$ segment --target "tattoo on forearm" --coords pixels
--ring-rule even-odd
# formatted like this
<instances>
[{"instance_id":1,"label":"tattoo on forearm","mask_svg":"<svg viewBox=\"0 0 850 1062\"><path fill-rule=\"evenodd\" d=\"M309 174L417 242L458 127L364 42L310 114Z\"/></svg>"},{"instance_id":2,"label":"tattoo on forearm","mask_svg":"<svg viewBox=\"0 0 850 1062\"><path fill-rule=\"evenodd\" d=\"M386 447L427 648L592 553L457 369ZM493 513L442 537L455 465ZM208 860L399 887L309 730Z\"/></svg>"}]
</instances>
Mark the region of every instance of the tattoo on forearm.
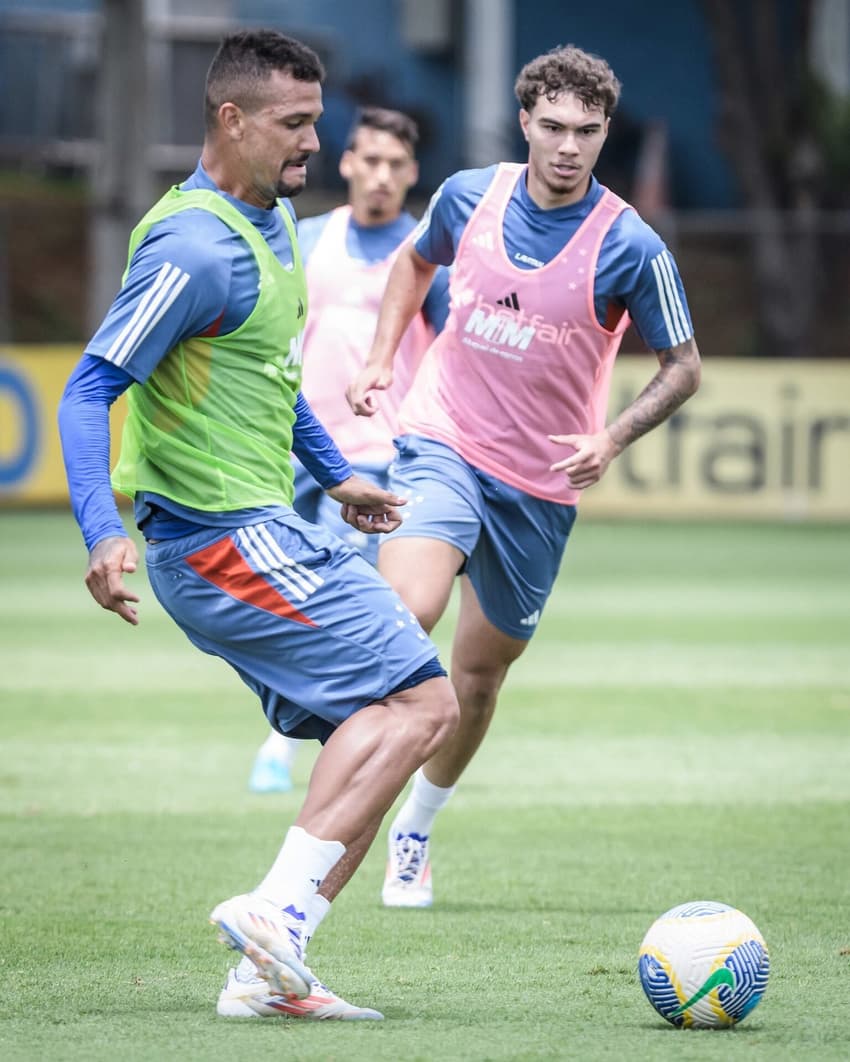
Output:
<instances>
[{"instance_id":1,"label":"tattoo on forearm","mask_svg":"<svg viewBox=\"0 0 850 1062\"><path fill-rule=\"evenodd\" d=\"M658 372L635 400L627 406L609 427L609 433L621 450L663 422L697 390L700 375L699 357L694 344L687 344L658 352L660 367Z\"/></svg>"}]
</instances>

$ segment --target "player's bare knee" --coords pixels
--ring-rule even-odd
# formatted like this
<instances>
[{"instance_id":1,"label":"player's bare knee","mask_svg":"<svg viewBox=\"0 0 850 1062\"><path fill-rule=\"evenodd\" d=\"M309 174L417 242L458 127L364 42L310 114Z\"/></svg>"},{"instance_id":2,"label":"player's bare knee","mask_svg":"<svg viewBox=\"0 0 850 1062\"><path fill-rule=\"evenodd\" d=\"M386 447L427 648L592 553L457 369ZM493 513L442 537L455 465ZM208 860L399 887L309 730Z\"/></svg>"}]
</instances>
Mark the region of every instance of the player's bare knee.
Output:
<instances>
[{"instance_id":1,"label":"player's bare knee","mask_svg":"<svg viewBox=\"0 0 850 1062\"><path fill-rule=\"evenodd\" d=\"M412 610L416 616L420 624L426 632L430 634L442 616L443 610L440 606L424 606Z\"/></svg>"},{"instance_id":2,"label":"player's bare knee","mask_svg":"<svg viewBox=\"0 0 850 1062\"><path fill-rule=\"evenodd\" d=\"M434 677L407 691L405 717L408 734L407 740L419 746L424 759L429 758L456 730L460 717L460 709L451 682L446 677Z\"/></svg>"},{"instance_id":3,"label":"player's bare knee","mask_svg":"<svg viewBox=\"0 0 850 1062\"><path fill-rule=\"evenodd\" d=\"M485 672L469 672L452 676L463 716L467 720L488 721L494 712L499 690L505 673Z\"/></svg>"},{"instance_id":4,"label":"player's bare knee","mask_svg":"<svg viewBox=\"0 0 850 1062\"><path fill-rule=\"evenodd\" d=\"M437 688L434 693L435 703L435 735L434 739L437 746L452 735L458 727L460 716L460 710L456 694L452 685L448 678L434 679Z\"/></svg>"},{"instance_id":5,"label":"player's bare knee","mask_svg":"<svg viewBox=\"0 0 850 1062\"><path fill-rule=\"evenodd\" d=\"M408 590L403 589L399 591L401 598L422 627L429 635L442 616L443 608L441 603L432 601L430 597L419 593L417 586L411 586Z\"/></svg>"}]
</instances>

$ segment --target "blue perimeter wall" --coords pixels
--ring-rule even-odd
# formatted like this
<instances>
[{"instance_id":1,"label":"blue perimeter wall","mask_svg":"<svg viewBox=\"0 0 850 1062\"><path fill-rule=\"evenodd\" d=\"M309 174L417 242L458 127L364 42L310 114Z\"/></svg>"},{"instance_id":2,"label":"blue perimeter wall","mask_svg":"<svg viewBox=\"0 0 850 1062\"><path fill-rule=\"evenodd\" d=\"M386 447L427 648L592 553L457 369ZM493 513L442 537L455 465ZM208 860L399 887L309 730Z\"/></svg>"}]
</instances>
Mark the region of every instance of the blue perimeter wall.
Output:
<instances>
[{"instance_id":1,"label":"blue perimeter wall","mask_svg":"<svg viewBox=\"0 0 850 1062\"><path fill-rule=\"evenodd\" d=\"M716 148L716 106L710 49L699 0L608 0L604 5L570 3L559 0L515 0L514 74L527 60L559 44L572 43L606 57L623 83L621 122L665 121L670 136L673 201L676 208L723 208L738 206L736 189L727 164ZM411 111L423 126L419 193L428 195L442 178L462 165L463 79L459 67L461 41L456 42L455 52L432 56L408 51L401 38L398 0L233 0L232 12L246 23L271 25L313 42L327 61L326 115L319 129L326 158L338 156L355 105L354 98L362 90L374 101ZM30 10L97 11L101 0L0 0L0 12ZM513 108L512 82L505 85L506 102ZM522 143L518 136L513 157L523 158Z\"/></svg>"}]
</instances>

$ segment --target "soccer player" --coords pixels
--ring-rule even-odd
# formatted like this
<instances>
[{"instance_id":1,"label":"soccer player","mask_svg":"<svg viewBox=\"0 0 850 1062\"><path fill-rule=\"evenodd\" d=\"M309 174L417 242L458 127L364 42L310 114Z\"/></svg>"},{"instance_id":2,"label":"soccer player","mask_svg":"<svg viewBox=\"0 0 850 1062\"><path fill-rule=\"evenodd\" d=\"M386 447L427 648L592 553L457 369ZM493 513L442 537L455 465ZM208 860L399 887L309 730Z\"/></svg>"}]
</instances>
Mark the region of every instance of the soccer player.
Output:
<instances>
[{"instance_id":1,"label":"soccer player","mask_svg":"<svg viewBox=\"0 0 850 1062\"><path fill-rule=\"evenodd\" d=\"M406 196L419 177L415 151L418 140L418 125L408 116L395 110L367 106L356 115L338 168L348 187L347 205L298 223L299 246L305 266L310 309L305 330L302 393L356 473L386 487L398 429L397 410L428 344L441 329L448 313L448 272L442 267L437 270L423 304L400 340L394 381L374 418L355 417L345 398L345 386L363 365L374 334L381 297L399 247L417 225L414 217L403 209ZM296 457L294 509L305 519L326 526L375 565L378 539L344 522L338 506ZM254 792L286 792L292 788L291 769L300 742L272 730L256 755L248 786Z\"/></svg>"},{"instance_id":2,"label":"soccer player","mask_svg":"<svg viewBox=\"0 0 850 1062\"><path fill-rule=\"evenodd\" d=\"M372 417L393 377L393 356L398 337L416 312L438 264L453 264L450 314L446 327L430 348L399 413L401 432L391 486L410 500L401 529L380 548L379 567L429 632L444 611L455 577L460 574L460 610L453 642L451 676L462 709L459 729L416 774L411 791L388 831L389 861L382 899L389 906L428 906L433 902L428 842L435 819L485 736L510 665L522 654L539 623L572 528L581 491L596 484L621 450L668 418L699 386L700 360L682 284L674 259L657 234L621 199L592 175L620 95L620 83L606 62L570 44L533 59L520 72L515 85L521 130L528 144L528 161L456 173L440 186L411 242L401 251L389 279L368 364L352 382L347 395L355 412ZM660 365L639 396L605 426L612 363L630 320Z\"/></svg>"},{"instance_id":3,"label":"soccer player","mask_svg":"<svg viewBox=\"0 0 850 1062\"><path fill-rule=\"evenodd\" d=\"M131 234L128 267L119 293L68 382L58 415L73 509L90 552L85 582L98 604L136 625L138 596L123 580L137 568L137 552L115 505L108 472L109 404L126 390L128 414L113 486L134 498L136 522L145 539L148 576L158 600L195 646L228 662L259 697L266 716L277 731L322 742L303 803L272 866L252 891L221 902L210 915L223 941L244 954L218 1001L218 1013L345 1019L381 1018L380 1012L350 1005L319 983L305 964L305 946L327 905L315 892L329 870L342 861L346 875L358 865L383 817L415 769L431 756L457 723L457 702L433 645L410 612L369 563L328 531L305 522L292 510L292 449L342 507L346 519L363 532L388 533L400 523L398 496L355 475L299 391L307 293L289 198L303 190L308 157L319 148L315 125L322 112L323 67L311 48L272 30L238 32L224 38L206 77L206 136L196 172L156 203Z\"/></svg>"}]
</instances>

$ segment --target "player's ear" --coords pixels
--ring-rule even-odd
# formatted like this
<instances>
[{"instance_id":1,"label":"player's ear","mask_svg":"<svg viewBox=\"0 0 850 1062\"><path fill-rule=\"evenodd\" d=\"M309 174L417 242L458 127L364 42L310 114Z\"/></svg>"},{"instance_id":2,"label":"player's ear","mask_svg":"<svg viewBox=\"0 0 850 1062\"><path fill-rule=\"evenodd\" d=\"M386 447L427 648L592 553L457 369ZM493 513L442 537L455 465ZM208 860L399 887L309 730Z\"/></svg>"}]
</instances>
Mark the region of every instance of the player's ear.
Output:
<instances>
[{"instance_id":1,"label":"player's ear","mask_svg":"<svg viewBox=\"0 0 850 1062\"><path fill-rule=\"evenodd\" d=\"M346 149L341 156L339 164L339 171L344 180L350 180L352 173L352 160L351 151Z\"/></svg>"},{"instance_id":2,"label":"player's ear","mask_svg":"<svg viewBox=\"0 0 850 1062\"><path fill-rule=\"evenodd\" d=\"M529 113L524 108L519 110L519 123L526 141L528 141L528 130L530 119Z\"/></svg>"},{"instance_id":3,"label":"player's ear","mask_svg":"<svg viewBox=\"0 0 850 1062\"><path fill-rule=\"evenodd\" d=\"M238 140L242 138L243 132L243 112L236 104L229 102L225 102L220 107L218 113L218 118L219 124L223 131L232 139Z\"/></svg>"}]
</instances>

